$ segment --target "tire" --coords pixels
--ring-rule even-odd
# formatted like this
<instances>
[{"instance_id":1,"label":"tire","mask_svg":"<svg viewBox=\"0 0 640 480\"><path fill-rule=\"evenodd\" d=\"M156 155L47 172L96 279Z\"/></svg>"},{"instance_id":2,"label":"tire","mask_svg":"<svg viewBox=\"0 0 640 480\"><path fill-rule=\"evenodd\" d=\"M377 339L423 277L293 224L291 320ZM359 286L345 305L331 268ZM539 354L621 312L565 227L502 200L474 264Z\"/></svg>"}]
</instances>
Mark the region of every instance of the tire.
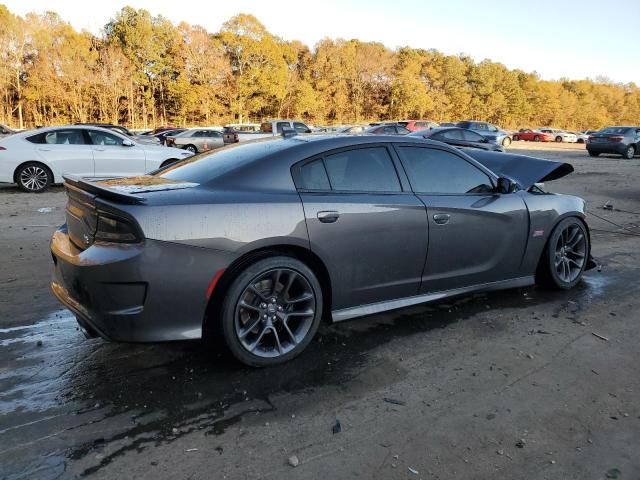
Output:
<instances>
[{"instance_id":1,"label":"tire","mask_svg":"<svg viewBox=\"0 0 640 480\"><path fill-rule=\"evenodd\" d=\"M623 155L623 158L628 159L633 159L633 158L635 154L635 148L633 145L629 145L626 149Z\"/></svg>"},{"instance_id":2,"label":"tire","mask_svg":"<svg viewBox=\"0 0 640 480\"><path fill-rule=\"evenodd\" d=\"M186 150L192 153L196 154L197 152L197 148L193 145L188 145L184 147L184 150Z\"/></svg>"},{"instance_id":3,"label":"tire","mask_svg":"<svg viewBox=\"0 0 640 480\"><path fill-rule=\"evenodd\" d=\"M509 147L512 141L511 142L511 138L507 137L505 137L502 142L502 146L507 147Z\"/></svg>"},{"instance_id":4,"label":"tire","mask_svg":"<svg viewBox=\"0 0 640 480\"><path fill-rule=\"evenodd\" d=\"M561 136L556 136L555 138L555 142L557 143L561 143L563 140Z\"/></svg>"},{"instance_id":5,"label":"tire","mask_svg":"<svg viewBox=\"0 0 640 480\"><path fill-rule=\"evenodd\" d=\"M536 142L540 142L540 137L537 135L536 134L533 138L533 141Z\"/></svg>"},{"instance_id":6,"label":"tire","mask_svg":"<svg viewBox=\"0 0 640 480\"><path fill-rule=\"evenodd\" d=\"M600 152L588 151L589 155L589 156L594 157L598 157L600 154Z\"/></svg>"},{"instance_id":7,"label":"tire","mask_svg":"<svg viewBox=\"0 0 640 480\"><path fill-rule=\"evenodd\" d=\"M14 177L19 188L23 191L31 193L41 193L48 189L53 181L53 175L50 169L44 164L37 162L28 162L18 167L16 171Z\"/></svg>"},{"instance_id":8,"label":"tire","mask_svg":"<svg viewBox=\"0 0 640 480\"><path fill-rule=\"evenodd\" d=\"M513 137L513 141L519 141L520 139L518 135L514 135Z\"/></svg>"},{"instance_id":9,"label":"tire","mask_svg":"<svg viewBox=\"0 0 640 480\"><path fill-rule=\"evenodd\" d=\"M579 144L583 144L585 143L584 139L580 138L578 140L577 138L577 143Z\"/></svg>"},{"instance_id":10,"label":"tire","mask_svg":"<svg viewBox=\"0 0 640 480\"><path fill-rule=\"evenodd\" d=\"M253 367L267 367L287 362L301 353L308 345L316 333L322 317L323 298L321 286L314 273L308 266L295 258L284 256L276 256L256 261L247 267L234 279L226 293L221 306L220 325L224 341L231 352L240 362Z\"/></svg>"},{"instance_id":11,"label":"tire","mask_svg":"<svg viewBox=\"0 0 640 480\"><path fill-rule=\"evenodd\" d=\"M588 263L590 249L589 236L584 222L576 217L568 217L558 223L551 234L541 257L536 274L536 282L545 287L562 290L572 289L580 280Z\"/></svg>"}]
</instances>

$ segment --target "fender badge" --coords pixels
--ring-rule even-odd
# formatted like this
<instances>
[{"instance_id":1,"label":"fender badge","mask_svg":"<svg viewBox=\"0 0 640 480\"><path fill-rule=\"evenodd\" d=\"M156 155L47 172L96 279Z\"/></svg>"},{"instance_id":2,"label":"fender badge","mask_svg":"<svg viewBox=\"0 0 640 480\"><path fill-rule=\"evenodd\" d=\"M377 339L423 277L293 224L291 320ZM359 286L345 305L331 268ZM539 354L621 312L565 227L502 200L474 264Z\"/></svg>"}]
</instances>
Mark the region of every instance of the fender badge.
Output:
<instances>
[{"instance_id":1,"label":"fender badge","mask_svg":"<svg viewBox=\"0 0 640 480\"><path fill-rule=\"evenodd\" d=\"M544 235L544 230L535 230L534 229L532 237L540 237Z\"/></svg>"}]
</instances>

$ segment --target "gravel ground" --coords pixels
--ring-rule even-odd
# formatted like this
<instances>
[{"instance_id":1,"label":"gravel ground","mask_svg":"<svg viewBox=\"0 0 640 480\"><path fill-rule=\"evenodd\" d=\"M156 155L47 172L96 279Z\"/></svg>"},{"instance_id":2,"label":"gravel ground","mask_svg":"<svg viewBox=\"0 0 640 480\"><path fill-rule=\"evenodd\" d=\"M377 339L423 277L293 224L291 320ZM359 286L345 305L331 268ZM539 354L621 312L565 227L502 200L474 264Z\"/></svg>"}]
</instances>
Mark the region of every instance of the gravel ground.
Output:
<instances>
[{"instance_id":1,"label":"gravel ground","mask_svg":"<svg viewBox=\"0 0 640 480\"><path fill-rule=\"evenodd\" d=\"M51 263L48 242L55 227L63 222L65 197L61 187L41 195L22 194L13 187L0 187L0 236L3 262L0 272L0 479L99 478L284 479L349 478L380 479L640 479L640 335L639 238L622 233L640 232L640 159L623 160L618 157L589 158L581 145L516 143L509 150L570 162L577 170L566 178L546 184L549 190L584 196L591 212L630 230L591 216L593 252L603 265L601 272L591 270L577 288L565 293L528 288L466 297L444 303L420 306L323 328L307 352L294 362L268 371L247 369L199 342L146 345L111 344L98 339L84 340L69 312L61 308L48 291ZM615 210L599 208L609 200Z\"/></svg>"}]
</instances>

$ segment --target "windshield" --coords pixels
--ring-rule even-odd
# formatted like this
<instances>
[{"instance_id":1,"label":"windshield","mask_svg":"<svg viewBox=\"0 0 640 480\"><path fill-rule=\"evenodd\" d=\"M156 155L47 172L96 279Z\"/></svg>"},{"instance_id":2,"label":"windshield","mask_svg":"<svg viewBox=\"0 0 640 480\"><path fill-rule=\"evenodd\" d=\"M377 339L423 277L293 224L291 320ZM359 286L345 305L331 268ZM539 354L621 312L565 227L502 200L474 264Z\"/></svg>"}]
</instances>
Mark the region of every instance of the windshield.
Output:
<instances>
[{"instance_id":1,"label":"windshield","mask_svg":"<svg viewBox=\"0 0 640 480\"><path fill-rule=\"evenodd\" d=\"M630 127L609 127L604 129L597 133L606 134L626 134L630 129Z\"/></svg>"}]
</instances>

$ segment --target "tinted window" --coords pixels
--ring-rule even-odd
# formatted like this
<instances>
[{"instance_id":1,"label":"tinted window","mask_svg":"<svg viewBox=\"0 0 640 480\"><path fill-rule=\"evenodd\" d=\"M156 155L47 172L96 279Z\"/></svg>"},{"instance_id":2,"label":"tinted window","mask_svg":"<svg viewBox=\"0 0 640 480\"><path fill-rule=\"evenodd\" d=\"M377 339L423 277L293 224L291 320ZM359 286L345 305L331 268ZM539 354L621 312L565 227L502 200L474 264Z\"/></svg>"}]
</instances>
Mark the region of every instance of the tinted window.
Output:
<instances>
[{"instance_id":1,"label":"tinted window","mask_svg":"<svg viewBox=\"0 0 640 480\"><path fill-rule=\"evenodd\" d=\"M316 160L304 165L300 170L300 177L302 184L299 188L314 190L330 190L330 185L322 160Z\"/></svg>"},{"instance_id":2,"label":"tinted window","mask_svg":"<svg viewBox=\"0 0 640 480\"><path fill-rule=\"evenodd\" d=\"M435 149L412 147L401 147L400 150L404 161L408 169L414 191L425 193L446 193L450 194L481 193L493 191L490 178L480 170L462 158L449 152Z\"/></svg>"},{"instance_id":3,"label":"tinted window","mask_svg":"<svg viewBox=\"0 0 640 480\"><path fill-rule=\"evenodd\" d=\"M411 132L406 128L401 126L397 126L396 129L398 134L402 134L403 135L408 134Z\"/></svg>"},{"instance_id":4,"label":"tinted window","mask_svg":"<svg viewBox=\"0 0 640 480\"><path fill-rule=\"evenodd\" d=\"M487 130L487 124L478 122L473 122L471 128L475 130Z\"/></svg>"},{"instance_id":5,"label":"tinted window","mask_svg":"<svg viewBox=\"0 0 640 480\"><path fill-rule=\"evenodd\" d=\"M92 143L95 145L106 145L117 146L122 145L122 139L116 136L111 134L93 130L89 130L88 133Z\"/></svg>"},{"instance_id":6,"label":"tinted window","mask_svg":"<svg viewBox=\"0 0 640 480\"><path fill-rule=\"evenodd\" d=\"M386 148L382 147L374 147L353 150L342 152L325 157L326 169L333 189L343 191L395 192L402 190L392 161Z\"/></svg>"},{"instance_id":7,"label":"tinted window","mask_svg":"<svg viewBox=\"0 0 640 480\"><path fill-rule=\"evenodd\" d=\"M78 129L74 129L72 130L57 130L41 133L28 138L26 139L33 143L46 144L53 144L64 145L69 144L78 145L82 145L86 144L83 131Z\"/></svg>"},{"instance_id":8,"label":"tinted window","mask_svg":"<svg viewBox=\"0 0 640 480\"><path fill-rule=\"evenodd\" d=\"M290 126L289 122L278 122L277 125L277 133L282 133L283 129L286 128L290 128Z\"/></svg>"},{"instance_id":9,"label":"tinted window","mask_svg":"<svg viewBox=\"0 0 640 480\"><path fill-rule=\"evenodd\" d=\"M441 134L441 135L444 139L455 140L462 140L462 134L460 130L449 130L451 131L446 131Z\"/></svg>"},{"instance_id":10,"label":"tinted window","mask_svg":"<svg viewBox=\"0 0 640 480\"><path fill-rule=\"evenodd\" d=\"M309 129L305 124L298 122L294 122L293 125L294 128L297 132L302 133L309 133L310 130Z\"/></svg>"},{"instance_id":11,"label":"tinted window","mask_svg":"<svg viewBox=\"0 0 640 480\"><path fill-rule=\"evenodd\" d=\"M476 142L481 142L485 139L482 136L472 131L468 130L461 130L462 136L465 141Z\"/></svg>"},{"instance_id":12,"label":"tinted window","mask_svg":"<svg viewBox=\"0 0 640 480\"><path fill-rule=\"evenodd\" d=\"M388 134L396 134L396 128L393 126L387 126L383 128L383 133Z\"/></svg>"}]
</instances>

